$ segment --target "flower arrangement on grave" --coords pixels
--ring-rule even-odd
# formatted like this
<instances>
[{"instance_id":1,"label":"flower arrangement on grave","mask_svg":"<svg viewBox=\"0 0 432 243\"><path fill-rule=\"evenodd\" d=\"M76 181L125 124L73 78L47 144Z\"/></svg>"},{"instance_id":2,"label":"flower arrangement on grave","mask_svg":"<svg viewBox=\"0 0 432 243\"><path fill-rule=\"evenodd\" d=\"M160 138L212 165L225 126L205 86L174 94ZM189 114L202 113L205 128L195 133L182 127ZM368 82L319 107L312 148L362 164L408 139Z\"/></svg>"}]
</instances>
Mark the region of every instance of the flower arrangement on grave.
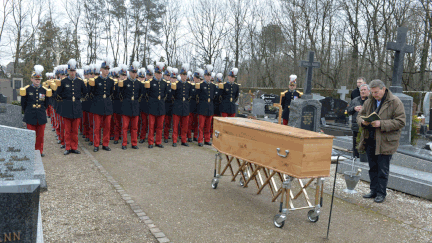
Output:
<instances>
[{"instance_id":1,"label":"flower arrangement on grave","mask_svg":"<svg viewBox=\"0 0 432 243\"><path fill-rule=\"evenodd\" d=\"M349 115L346 109L344 113L346 117L349 117Z\"/></svg>"},{"instance_id":2,"label":"flower arrangement on grave","mask_svg":"<svg viewBox=\"0 0 432 243\"><path fill-rule=\"evenodd\" d=\"M419 137L418 132L419 134L421 118L415 115L413 115L412 118L411 135L411 143L412 145L416 145L418 137Z\"/></svg>"}]
</instances>

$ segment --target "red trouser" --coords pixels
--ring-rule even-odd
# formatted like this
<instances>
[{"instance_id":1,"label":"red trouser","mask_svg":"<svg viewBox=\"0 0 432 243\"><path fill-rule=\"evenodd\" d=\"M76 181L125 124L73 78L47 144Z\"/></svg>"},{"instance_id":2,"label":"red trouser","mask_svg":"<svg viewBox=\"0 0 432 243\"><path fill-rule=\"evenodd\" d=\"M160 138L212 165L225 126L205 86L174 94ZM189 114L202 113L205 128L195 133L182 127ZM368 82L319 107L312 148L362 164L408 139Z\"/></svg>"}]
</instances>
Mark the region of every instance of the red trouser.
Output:
<instances>
[{"instance_id":1,"label":"red trouser","mask_svg":"<svg viewBox=\"0 0 432 243\"><path fill-rule=\"evenodd\" d=\"M114 131L114 140L117 141L118 141L122 132L122 115L118 114L119 113L114 113L113 118L114 116L114 125L113 123Z\"/></svg>"},{"instance_id":2,"label":"red trouser","mask_svg":"<svg viewBox=\"0 0 432 243\"><path fill-rule=\"evenodd\" d=\"M283 119L283 125L288 125L288 120L287 119Z\"/></svg>"},{"instance_id":3,"label":"red trouser","mask_svg":"<svg viewBox=\"0 0 432 243\"><path fill-rule=\"evenodd\" d=\"M61 140L60 129L61 123L60 116L56 113L55 117L56 123L55 129L59 140Z\"/></svg>"},{"instance_id":4,"label":"red trouser","mask_svg":"<svg viewBox=\"0 0 432 243\"><path fill-rule=\"evenodd\" d=\"M56 125L56 117L55 119L56 114L52 108L52 110L51 123L54 129Z\"/></svg>"},{"instance_id":5,"label":"red trouser","mask_svg":"<svg viewBox=\"0 0 432 243\"><path fill-rule=\"evenodd\" d=\"M63 118L64 123L65 135L65 146L66 150L77 150L78 148L78 129L81 119L81 118L72 119L70 118Z\"/></svg>"},{"instance_id":6,"label":"red trouser","mask_svg":"<svg viewBox=\"0 0 432 243\"><path fill-rule=\"evenodd\" d=\"M39 150L41 154L43 153L44 137L44 132L46 124L41 125L37 124L38 125L33 125L27 124L27 129L32 130L36 132L36 139L35 146L35 150Z\"/></svg>"},{"instance_id":7,"label":"red trouser","mask_svg":"<svg viewBox=\"0 0 432 243\"><path fill-rule=\"evenodd\" d=\"M88 137L91 142L93 142L94 138L93 132L94 126L94 114L89 112L88 111L89 123L89 137Z\"/></svg>"},{"instance_id":8,"label":"red trouser","mask_svg":"<svg viewBox=\"0 0 432 243\"><path fill-rule=\"evenodd\" d=\"M111 122L110 133L110 137L114 137L114 129L115 125L114 127L115 122L114 118L114 114L112 115L111 116Z\"/></svg>"},{"instance_id":9,"label":"red trouser","mask_svg":"<svg viewBox=\"0 0 432 243\"><path fill-rule=\"evenodd\" d=\"M169 139L169 132L171 125L171 120L172 116L169 116L165 115L164 122L164 139Z\"/></svg>"},{"instance_id":10,"label":"red trouser","mask_svg":"<svg viewBox=\"0 0 432 243\"><path fill-rule=\"evenodd\" d=\"M93 115L94 121L94 128L93 132L94 136L94 147L99 147L100 144L101 124L103 128L103 146L105 146L105 147L109 145L110 134L111 120L111 115L101 115L95 114Z\"/></svg>"},{"instance_id":11,"label":"red trouser","mask_svg":"<svg viewBox=\"0 0 432 243\"><path fill-rule=\"evenodd\" d=\"M144 140L146 137L146 135L148 127L148 114L146 113L141 112L140 114L141 116L141 124L140 135L140 139Z\"/></svg>"},{"instance_id":12,"label":"red trouser","mask_svg":"<svg viewBox=\"0 0 432 243\"><path fill-rule=\"evenodd\" d=\"M180 121L181 133L181 141L182 143L186 143L187 139L187 135L189 124L189 116L185 116L173 115L173 132L172 136L173 140L173 143L177 143L178 133L178 127Z\"/></svg>"},{"instance_id":13,"label":"red trouser","mask_svg":"<svg viewBox=\"0 0 432 243\"><path fill-rule=\"evenodd\" d=\"M149 128L148 143L149 145L153 145L154 141L154 131L156 130L156 143L157 145L161 144L162 140L162 131L163 127L164 115L158 116L153 115L149 114Z\"/></svg>"},{"instance_id":14,"label":"red trouser","mask_svg":"<svg viewBox=\"0 0 432 243\"><path fill-rule=\"evenodd\" d=\"M212 118L214 116L209 116L199 115L199 132L198 143L202 143L203 141L203 134L204 136L204 141L206 142L210 142L210 135L211 135L210 131Z\"/></svg>"},{"instance_id":15,"label":"red trouser","mask_svg":"<svg viewBox=\"0 0 432 243\"><path fill-rule=\"evenodd\" d=\"M46 112L48 117L52 117L50 116L52 115L50 107L52 106L48 105L47 109L46 107Z\"/></svg>"},{"instance_id":16,"label":"red trouser","mask_svg":"<svg viewBox=\"0 0 432 243\"><path fill-rule=\"evenodd\" d=\"M89 130L89 117L88 112L85 112L84 110L83 115L83 123L82 121L83 125L83 133L86 137L87 138L88 138L90 133Z\"/></svg>"},{"instance_id":17,"label":"red trouser","mask_svg":"<svg viewBox=\"0 0 432 243\"><path fill-rule=\"evenodd\" d=\"M122 146L127 146L127 133L129 125L130 123L131 127L131 133L130 131L131 137L131 145L133 146L137 146L138 140L137 142L138 134L138 126L139 116L130 116L122 115Z\"/></svg>"},{"instance_id":18,"label":"red trouser","mask_svg":"<svg viewBox=\"0 0 432 243\"><path fill-rule=\"evenodd\" d=\"M235 113L230 114L232 113L226 113L222 112L221 115L223 117L235 117Z\"/></svg>"},{"instance_id":19,"label":"red trouser","mask_svg":"<svg viewBox=\"0 0 432 243\"><path fill-rule=\"evenodd\" d=\"M192 138L192 129L194 132L194 138L197 138L198 132L198 115L195 113L190 113L189 116L189 127L187 132L187 136L188 138Z\"/></svg>"}]
</instances>

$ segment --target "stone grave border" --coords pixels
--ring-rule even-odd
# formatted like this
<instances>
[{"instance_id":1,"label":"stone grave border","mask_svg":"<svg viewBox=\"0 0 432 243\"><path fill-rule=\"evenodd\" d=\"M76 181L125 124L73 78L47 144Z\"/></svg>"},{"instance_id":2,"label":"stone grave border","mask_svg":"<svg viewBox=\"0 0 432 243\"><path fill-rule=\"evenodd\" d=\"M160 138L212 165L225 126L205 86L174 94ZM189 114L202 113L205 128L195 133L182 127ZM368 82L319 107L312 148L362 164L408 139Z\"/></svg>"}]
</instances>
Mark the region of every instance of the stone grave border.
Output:
<instances>
[{"instance_id":1,"label":"stone grave border","mask_svg":"<svg viewBox=\"0 0 432 243\"><path fill-rule=\"evenodd\" d=\"M139 219L141 219L144 224L149 228L151 233L159 242L163 243L167 242L171 242L166 236L154 223L147 215L142 209L131 197L122 187L98 161L94 157L85 147L80 141L79 145L86 155L88 155L91 159L91 160L99 170L106 178L111 184L127 205L129 205L132 210Z\"/></svg>"}]
</instances>

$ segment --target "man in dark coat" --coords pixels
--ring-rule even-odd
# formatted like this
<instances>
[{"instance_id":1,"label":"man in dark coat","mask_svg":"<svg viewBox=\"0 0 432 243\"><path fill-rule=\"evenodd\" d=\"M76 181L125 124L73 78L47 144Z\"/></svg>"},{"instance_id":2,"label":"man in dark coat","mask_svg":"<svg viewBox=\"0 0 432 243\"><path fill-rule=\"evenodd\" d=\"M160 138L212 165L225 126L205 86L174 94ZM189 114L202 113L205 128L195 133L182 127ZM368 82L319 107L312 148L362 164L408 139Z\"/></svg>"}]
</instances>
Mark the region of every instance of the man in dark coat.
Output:
<instances>
[{"instance_id":1,"label":"man in dark coat","mask_svg":"<svg viewBox=\"0 0 432 243\"><path fill-rule=\"evenodd\" d=\"M57 88L57 92L56 98L58 99L59 103L60 116L62 116L64 121L65 135L65 150L64 155L68 155L69 153L73 153L80 154L80 151L77 150L78 146L78 128L83 112L82 114L81 98L87 96L87 89L85 85L83 80L76 78L76 61L72 58L68 63L68 71L69 77L65 78L61 81L61 85Z\"/></svg>"},{"instance_id":2,"label":"man in dark coat","mask_svg":"<svg viewBox=\"0 0 432 243\"><path fill-rule=\"evenodd\" d=\"M351 100L355 99L355 98L360 96L360 87L362 84L366 84L366 81L364 77L359 77L357 80L357 88L352 91L351 94Z\"/></svg>"},{"instance_id":3,"label":"man in dark coat","mask_svg":"<svg viewBox=\"0 0 432 243\"><path fill-rule=\"evenodd\" d=\"M192 75L191 73L190 75L193 80L193 82L191 82L192 87L191 91L191 95L192 97L190 101L190 106L189 125L187 134L188 140L188 142L197 141L198 141L198 127L197 100L197 95L196 86L195 84L200 82L200 76L199 72L196 72ZM193 136L193 140L192 137L192 132L194 133Z\"/></svg>"},{"instance_id":4,"label":"man in dark coat","mask_svg":"<svg viewBox=\"0 0 432 243\"><path fill-rule=\"evenodd\" d=\"M283 125L288 125L289 119L290 109L290 105L291 101L301 97L301 94L295 90L296 88L296 82L297 76L295 75L290 75L289 90L281 93L281 106L283 110L282 116L283 120Z\"/></svg>"},{"instance_id":5,"label":"man in dark coat","mask_svg":"<svg viewBox=\"0 0 432 243\"><path fill-rule=\"evenodd\" d=\"M140 101L144 93L142 83L137 80L137 72L140 66L140 62L134 61L130 67L129 72L130 78L124 81L119 81L119 91L120 99L122 103L121 109L122 113L122 136L123 140L122 145L122 149L127 149L127 132L130 124L131 144L133 149L138 149L137 145L138 141L138 124L140 112Z\"/></svg>"},{"instance_id":6,"label":"man in dark coat","mask_svg":"<svg viewBox=\"0 0 432 243\"><path fill-rule=\"evenodd\" d=\"M112 150L108 147L110 139L111 119L113 112L113 105L112 100L114 92L114 82L108 75L111 64L111 60L107 57L101 65L101 75L94 80L89 82L89 86L90 92L93 98L90 109L90 112L93 113L94 125L93 129L94 143L94 152L99 151L100 140L101 136L101 127L103 127L103 140L102 149L108 151Z\"/></svg>"},{"instance_id":7,"label":"man in dark coat","mask_svg":"<svg viewBox=\"0 0 432 243\"><path fill-rule=\"evenodd\" d=\"M190 64L183 64L182 68L180 72L181 82L175 81L176 82L171 81L171 88L173 96L174 101L173 114L173 146L175 147L177 146L178 132L178 128L180 123L181 133L181 145L189 147L189 145L187 142L187 133L189 126L190 102L192 95L192 85L187 81L187 72Z\"/></svg>"},{"instance_id":8,"label":"man in dark coat","mask_svg":"<svg viewBox=\"0 0 432 243\"><path fill-rule=\"evenodd\" d=\"M146 70L143 71L147 74L145 74L145 78L142 82L144 89L145 94L141 100L140 104L140 108L141 124L140 139L139 143L144 143L148 129L149 125L148 121L149 115L149 99L147 91L149 91L145 88L145 84L148 80L149 83L153 78L154 72L154 66L152 65L148 65Z\"/></svg>"},{"instance_id":9,"label":"man in dark coat","mask_svg":"<svg viewBox=\"0 0 432 243\"><path fill-rule=\"evenodd\" d=\"M171 128L172 114L173 104L172 95L172 91L170 90L165 101L165 107L164 126L163 132L164 142L168 143L169 136L169 132ZM173 68L169 66L165 71L163 77L164 75L164 80L172 82L171 81L171 75L174 69L175 68ZM176 80L176 79L177 78L173 79Z\"/></svg>"},{"instance_id":10,"label":"man in dark coat","mask_svg":"<svg viewBox=\"0 0 432 243\"><path fill-rule=\"evenodd\" d=\"M203 138L205 145L211 145L210 138L211 140L211 132L210 134L212 118L214 113L214 103L213 105L216 89L217 89L216 85L212 84L210 78L211 80L211 72L213 69L213 65L206 65L206 69L204 72L204 81L196 85L197 92L199 101L198 102L199 126L199 130L198 145L203 147Z\"/></svg>"},{"instance_id":11,"label":"man in dark coat","mask_svg":"<svg viewBox=\"0 0 432 243\"><path fill-rule=\"evenodd\" d=\"M162 62L157 62L155 69L155 76L151 81L146 81L145 85L146 91L148 95L149 101L149 126L148 147L153 149L153 144L155 143L157 147L163 148L162 141L162 135L163 125L165 113L165 101L171 89L170 82L163 79L162 76L163 69L165 64ZM154 141L154 133L156 130L156 141Z\"/></svg>"},{"instance_id":12,"label":"man in dark coat","mask_svg":"<svg viewBox=\"0 0 432 243\"><path fill-rule=\"evenodd\" d=\"M235 83L234 82L237 76L238 70L237 68L234 68L229 72L228 77L228 82L219 84L219 88L220 92L221 100L220 110L222 117L235 117L236 113L236 107L235 103L237 102L239 96L240 90L240 85Z\"/></svg>"},{"instance_id":13,"label":"man in dark coat","mask_svg":"<svg viewBox=\"0 0 432 243\"><path fill-rule=\"evenodd\" d=\"M23 121L27 124L27 129L35 131L36 135L35 150L39 150L42 157L46 156L43 153L44 137L44 132L47 121L46 110L49 104L48 100L52 95L52 90L41 86L41 83L43 67L40 65L34 65L34 71L31 78L32 84L27 86L20 89L21 100L21 104L24 115Z\"/></svg>"}]
</instances>

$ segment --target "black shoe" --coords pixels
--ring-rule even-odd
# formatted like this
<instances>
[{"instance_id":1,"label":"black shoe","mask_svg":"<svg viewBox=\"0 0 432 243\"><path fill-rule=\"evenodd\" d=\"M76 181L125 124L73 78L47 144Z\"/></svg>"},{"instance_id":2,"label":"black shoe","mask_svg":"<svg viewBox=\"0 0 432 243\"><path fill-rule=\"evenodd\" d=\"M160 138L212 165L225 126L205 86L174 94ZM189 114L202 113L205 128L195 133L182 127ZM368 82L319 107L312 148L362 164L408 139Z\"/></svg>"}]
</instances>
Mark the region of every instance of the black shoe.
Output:
<instances>
[{"instance_id":1,"label":"black shoe","mask_svg":"<svg viewBox=\"0 0 432 243\"><path fill-rule=\"evenodd\" d=\"M153 148L153 145L148 145L148 148Z\"/></svg>"},{"instance_id":2,"label":"black shoe","mask_svg":"<svg viewBox=\"0 0 432 243\"><path fill-rule=\"evenodd\" d=\"M188 141L189 142L193 142L192 138L188 138L187 142Z\"/></svg>"},{"instance_id":3,"label":"black shoe","mask_svg":"<svg viewBox=\"0 0 432 243\"><path fill-rule=\"evenodd\" d=\"M82 138L85 138L87 136L83 135L82 134Z\"/></svg>"},{"instance_id":4,"label":"black shoe","mask_svg":"<svg viewBox=\"0 0 432 243\"><path fill-rule=\"evenodd\" d=\"M136 146L132 146L133 149L140 149Z\"/></svg>"},{"instance_id":5,"label":"black shoe","mask_svg":"<svg viewBox=\"0 0 432 243\"><path fill-rule=\"evenodd\" d=\"M102 140L99 145L103 145L103 144Z\"/></svg>"},{"instance_id":6,"label":"black shoe","mask_svg":"<svg viewBox=\"0 0 432 243\"><path fill-rule=\"evenodd\" d=\"M374 200L375 203L381 203L385 201L385 196L381 195L377 195Z\"/></svg>"},{"instance_id":7,"label":"black shoe","mask_svg":"<svg viewBox=\"0 0 432 243\"><path fill-rule=\"evenodd\" d=\"M374 192L370 192L370 193L363 195L363 198L376 198L377 196L378 195Z\"/></svg>"},{"instance_id":8,"label":"black shoe","mask_svg":"<svg viewBox=\"0 0 432 243\"><path fill-rule=\"evenodd\" d=\"M198 139L197 138L193 138L193 141L198 141Z\"/></svg>"},{"instance_id":9,"label":"black shoe","mask_svg":"<svg viewBox=\"0 0 432 243\"><path fill-rule=\"evenodd\" d=\"M98 152L99 151L99 147L94 147L94 152Z\"/></svg>"},{"instance_id":10,"label":"black shoe","mask_svg":"<svg viewBox=\"0 0 432 243\"><path fill-rule=\"evenodd\" d=\"M102 149L107 151L111 151L111 149L107 146L102 146Z\"/></svg>"},{"instance_id":11,"label":"black shoe","mask_svg":"<svg viewBox=\"0 0 432 243\"><path fill-rule=\"evenodd\" d=\"M41 157L45 157L45 153L44 155L42 152Z\"/></svg>"},{"instance_id":12,"label":"black shoe","mask_svg":"<svg viewBox=\"0 0 432 243\"><path fill-rule=\"evenodd\" d=\"M122 146L122 149L125 150L127 149L127 146Z\"/></svg>"},{"instance_id":13,"label":"black shoe","mask_svg":"<svg viewBox=\"0 0 432 243\"><path fill-rule=\"evenodd\" d=\"M59 148L64 149L65 147L65 145L61 145L61 147Z\"/></svg>"},{"instance_id":14,"label":"black shoe","mask_svg":"<svg viewBox=\"0 0 432 243\"><path fill-rule=\"evenodd\" d=\"M140 140L139 141L140 145L141 144L145 142L145 141L146 140L142 139Z\"/></svg>"},{"instance_id":15,"label":"black shoe","mask_svg":"<svg viewBox=\"0 0 432 243\"><path fill-rule=\"evenodd\" d=\"M64 155L66 155L70 154L70 150L66 150L64 153Z\"/></svg>"},{"instance_id":16,"label":"black shoe","mask_svg":"<svg viewBox=\"0 0 432 243\"><path fill-rule=\"evenodd\" d=\"M115 139L114 144L118 144L118 140L116 140Z\"/></svg>"},{"instance_id":17,"label":"black shoe","mask_svg":"<svg viewBox=\"0 0 432 243\"><path fill-rule=\"evenodd\" d=\"M110 137L110 140L114 140L114 137Z\"/></svg>"},{"instance_id":18,"label":"black shoe","mask_svg":"<svg viewBox=\"0 0 432 243\"><path fill-rule=\"evenodd\" d=\"M172 145L173 147L177 147L177 143L173 143Z\"/></svg>"},{"instance_id":19,"label":"black shoe","mask_svg":"<svg viewBox=\"0 0 432 243\"><path fill-rule=\"evenodd\" d=\"M212 145L212 143L210 142L204 142L205 145Z\"/></svg>"},{"instance_id":20,"label":"black shoe","mask_svg":"<svg viewBox=\"0 0 432 243\"><path fill-rule=\"evenodd\" d=\"M171 137L170 135L168 139L171 139Z\"/></svg>"},{"instance_id":21,"label":"black shoe","mask_svg":"<svg viewBox=\"0 0 432 243\"><path fill-rule=\"evenodd\" d=\"M126 143L129 144L129 142Z\"/></svg>"},{"instance_id":22,"label":"black shoe","mask_svg":"<svg viewBox=\"0 0 432 243\"><path fill-rule=\"evenodd\" d=\"M82 135L82 132L80 132L79 135Z\"/></svg>"},{"instance_id":23,"label":"black shoe","mask_svg":"<svg viewBox=\"0 0 432 243\"><path fill-rule=\"evenodd\" d=\"M160 148L164 148L165 147L161 144L156 144L156 146Z\"/></svg>"},{"instance_id":24,"label":"black shoe","mask_svg":"<svg viewBox=\"0 0 432 243\"><path fill-rule=\"evenodd\" d=\"M168 139L164 139L164 143L168 143Z\"/></svg>"},{"instance_id":25,"label":"black shoe","mask_svg":"<svg viewBox=\"0 0 432 243\"><path fill-rule=\"evenodd\" d=\"M61 140L59 140L58 139L57 144L60 144L61 142Z\"/></svg>"},{"instance_id":26,"label":"black shoe","mask_svg":"<svg viewBox=\"0 0 432 243\"><path fill-rule=\"evenodd\" d=\"M203 147L203 143L198 143L198 146Z\"/></svg>"},{"instance_id":27,"label":"black shoe","mask_svg":"<svg viewBox=\"0 0 432 243\"><path fill-rule=\"evenodd\" d=\"M53 128L52 131L55 131L55 128Z\"/></svg>"},{"instance_id":28,"label":"black shoe","mask_svg":"<svg viewBox=\"0 0 432 243\"><path fill-rule=\"evenodd\" d=\"M85 142L89 142L90 140L91 139L87 138L86 137Z\"/></svg>"},{"instance_id":29,"label":"black shoe","mask_svg":"<svg viewBox=\"0 0 432 243\"><path fill-rule=\"evenodd\" d=\"M181 145L188 147L189 147L189 144L187 143L181 143Z\"/></svg>"},{"instance_id":30,"label":"black shoe","mask_svg":"<svg viewBox=\"0 0 432 243\"><path fill-rule=\"evenodd\" d=\"M89 145L92 146L93 144L93 142L90 142Z\"/></svg>"},{"instance_id":31,"label":"black shoe","mask_svg":"<svg viewBox=\"0 0 432 243\"><path fill-rule=\"evenodd\" d=\"M81 152L77 150L70 150L71 153L80 154Z\"/></svg>"}]
</instances>

